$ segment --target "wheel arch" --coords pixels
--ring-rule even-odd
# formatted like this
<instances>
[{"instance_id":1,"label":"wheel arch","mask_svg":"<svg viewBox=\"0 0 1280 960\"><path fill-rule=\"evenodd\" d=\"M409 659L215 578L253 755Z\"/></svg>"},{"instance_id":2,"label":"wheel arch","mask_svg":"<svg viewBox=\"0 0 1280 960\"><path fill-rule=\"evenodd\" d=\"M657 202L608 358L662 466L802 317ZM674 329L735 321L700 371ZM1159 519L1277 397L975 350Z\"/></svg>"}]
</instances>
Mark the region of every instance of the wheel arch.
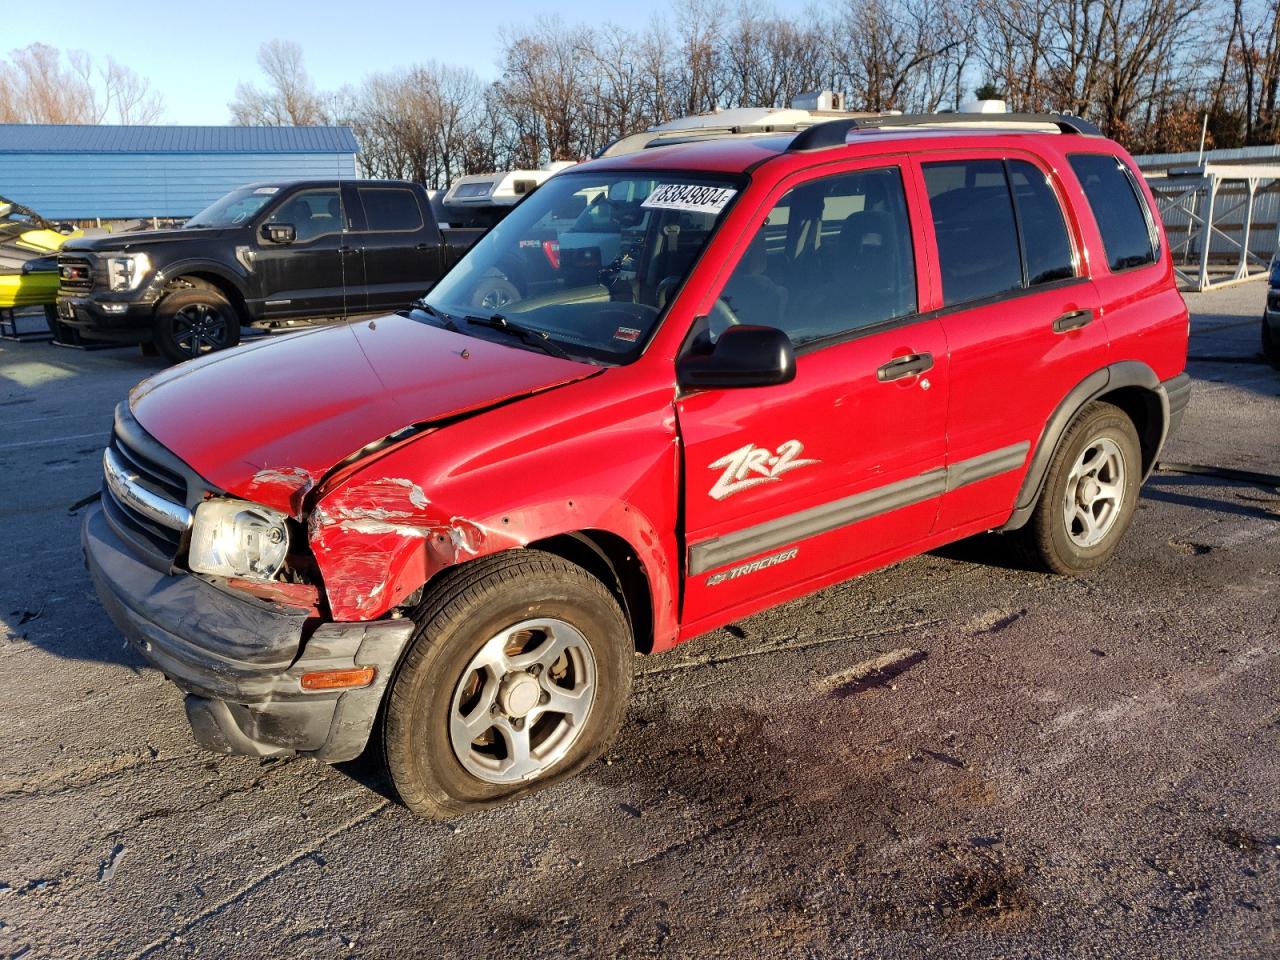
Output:
<instances>
[{"instance_id":1,"label":"wheel arch","mask_svg":"<svg viewBox=\"0 0 1280 960\"><path fill-rule=\"evenodd\" d=\"M605 584L619 602L631 626L634 646L638 652L647 653L652 652L654 637L654 615L651 589L647 575L635 549L621 536L605 530L582 530L553 536L529 543L528 547L555 554L582 567Z\"/></svg>"},{"instance_id":2,"label":"wheel arch","mask_svg":"<svg viewBox=\"0 0 1280 960\"><path fill-rule=\"evenodd\" d=\"M220 271L205 266L193 265L188 269L175 270L166 281L162 295L176 288L184 281L198 280L215 288L226 297L238 314L242 323L247 323L251 319L243 289L232 277Z\"/></svg>"},{"instance_id":3,"label":"wheel arch","mask_svg":"<svg viewBox=\"0 0 1280 960\"><path fill-rule=\"evenodd\" d=\"M1050 465L1064 434L1086 405L1095 401L1108 402L1118 407L1131 419L1138 433L1142 452L1142 475L1144 480L1151 472L1168 433L1170 421L1170 403L1166 390L1154 370L1142 361L1120 361L1094 372L1074 387L1053 412L1034 450L1011 517L1000 529L1006 531L1019 529L1027 523L1034 511Z\"/></svg>"}]
</instances>

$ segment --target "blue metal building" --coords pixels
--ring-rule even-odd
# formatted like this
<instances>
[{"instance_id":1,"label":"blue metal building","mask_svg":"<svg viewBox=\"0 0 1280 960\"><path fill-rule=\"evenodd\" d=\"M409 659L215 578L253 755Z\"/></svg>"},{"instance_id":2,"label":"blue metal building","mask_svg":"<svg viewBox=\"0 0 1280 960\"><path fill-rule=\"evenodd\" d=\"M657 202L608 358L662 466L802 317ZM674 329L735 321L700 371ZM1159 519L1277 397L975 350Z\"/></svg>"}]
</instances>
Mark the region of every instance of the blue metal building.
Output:
<instances>
[{"instance_id":1,"label":"blue metal building","mask_svg":"<svg viewBox=\"0 0 1280 960\"><path fill-rule=\"evenodd\" d=\"M0 194L53 219L187 218L232 189L256 180L355 177L357 144L350 127L121 126L0 124Z\"/></svg>"}]
</instances>

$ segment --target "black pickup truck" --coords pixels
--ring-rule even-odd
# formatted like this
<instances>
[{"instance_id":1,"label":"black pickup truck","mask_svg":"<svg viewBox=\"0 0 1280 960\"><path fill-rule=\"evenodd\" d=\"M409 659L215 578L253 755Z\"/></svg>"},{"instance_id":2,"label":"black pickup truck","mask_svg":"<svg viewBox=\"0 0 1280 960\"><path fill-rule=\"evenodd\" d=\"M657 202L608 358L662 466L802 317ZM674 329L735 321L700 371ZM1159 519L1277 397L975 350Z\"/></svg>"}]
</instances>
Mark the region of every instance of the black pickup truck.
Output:
<instances>
[{"instance_id":1,"label":"black pickup truck","mask_svg":"<svg viewBox=\"0 0 1280 960\"><path fill-rule=\"evenodd\" d=\"M483 231L439 227L423 187L404 181L330 181L257 182L229 193L177 229L129 233L67 243L59 252L58 322L91 339L150 344L174 363L236 344L243 325L276 328L400 309L427 292Z\"/></svg>"}]
</instances>

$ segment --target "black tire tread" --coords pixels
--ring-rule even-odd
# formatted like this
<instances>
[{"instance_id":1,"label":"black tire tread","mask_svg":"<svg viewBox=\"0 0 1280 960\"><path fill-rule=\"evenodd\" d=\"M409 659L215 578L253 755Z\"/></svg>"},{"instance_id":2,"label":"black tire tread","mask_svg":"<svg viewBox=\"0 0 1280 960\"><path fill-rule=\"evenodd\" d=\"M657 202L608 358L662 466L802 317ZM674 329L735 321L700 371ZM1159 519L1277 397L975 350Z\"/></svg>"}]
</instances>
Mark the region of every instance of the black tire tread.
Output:
<instances>
[{"instance_id":1,"label":"black tire tread","mask_svg":"<svg viewBox=\"0 0 1280 960\"><path fill-rule=\"evenodd\" d=\"M168 341L168 337L161 333L160 326L164 321L161 313L167 303L175 297L198 291L204 295L216 298L225 305L230 315L235 321L229 337L228 347L236 345L239 341L239 329L244 320L235 304L215 285L199 278L189 277L178 277L168 286L156 304L156 327L153 343L163 357L173 363L183 362L193 358L174 349Z\"/></svg>"},{"instance_id":2,"label":"black tire tread","mask_svg":"<svg viewBox=\"0 0 1280 960\"><path fill-rule=\"evenodd\" d=\"M1010 538L1008 545L1015 559L1025 568L1064 575L1075 575L1106 562L1131 520L1133 514L1122 518L1119 533L1108 550L1098 560L1089 562L1087 566L1069 565L1059 556L1053 537L1058 501L1054 493L1060 473L1067 465L1068 454L1080 436L1092 432L1103 418L1117 418L1127 425L1135 448L1139 446L1136 429L1128 415L1120 408L1104 401L1092 401L1084 406L1060 438L1049 466L1033 513L1027 524ZM1139 469L1138 463L1128 463L1128 470Z\"/></svg>"},{"instance_id":3,"label":"black tire tread","mask_svg":"<svg viewBox=\"0 0 1280 960\"><path fill-rule=\"evenodd\" d=\"M393 716L408 715L412 708L409 685L396 682L406 673L419 670L439 644L434 638L446 632L453 622L465 618L489 596L526 577L537 576L571 579L616 609L621 622L627 623L625 615L610 590L588 571L552 553L524 548L475 560L449 571L432 583L411 614L417 626L406 653L392 678L384 711L380 741L387 770L408 764L409 742L394 726ZM488 803L443 806L428 795L392 778L393 786L406 806L415 812L432 819L446 819L468 810L499 804L543 786L540 781ZM624 711L630 694L630 674L627 670L626 687L610 706L617 712ZM584 758L571 769L578 769L594 760L607 744ZM568 769L554 779L573 771Z\"/></svg>"}]
</instances>

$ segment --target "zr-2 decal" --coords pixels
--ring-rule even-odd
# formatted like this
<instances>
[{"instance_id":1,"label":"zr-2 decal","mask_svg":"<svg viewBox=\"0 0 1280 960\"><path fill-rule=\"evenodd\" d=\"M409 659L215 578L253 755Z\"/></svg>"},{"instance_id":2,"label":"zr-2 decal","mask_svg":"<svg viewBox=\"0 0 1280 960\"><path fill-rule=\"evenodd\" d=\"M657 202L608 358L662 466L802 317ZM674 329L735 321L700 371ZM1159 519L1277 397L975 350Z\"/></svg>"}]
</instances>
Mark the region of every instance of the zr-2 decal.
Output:
<instances>
[{"instance_id":1,"label":"zr-2 decal","mask_svg":"<svg viewBox=\"0 0 1280 960\"><path fill-rule=\"evenodd\" d=\"M798 552L798 548L792 548L779 553L731 568L725 571L713 574L707 580L705 584L709 587L772 567L791 560L795 558Z\"/></svg>"},{"instance_id":2,"label":"zr-2 decal","mask_svg":"<svg viewBox=\"0 0 1280 960\"><path fill-rule=\"evenodd\" d=\"M799 459L804 447L798 440L792 439L779 444L775 452L750 443L709 464L709 469L723 469L722 474L708 492L713 499L722 500L733 494L758 485L778 480L784 474L797 468L818 463L818 459Z\"/></svg>"}]
</instances>

